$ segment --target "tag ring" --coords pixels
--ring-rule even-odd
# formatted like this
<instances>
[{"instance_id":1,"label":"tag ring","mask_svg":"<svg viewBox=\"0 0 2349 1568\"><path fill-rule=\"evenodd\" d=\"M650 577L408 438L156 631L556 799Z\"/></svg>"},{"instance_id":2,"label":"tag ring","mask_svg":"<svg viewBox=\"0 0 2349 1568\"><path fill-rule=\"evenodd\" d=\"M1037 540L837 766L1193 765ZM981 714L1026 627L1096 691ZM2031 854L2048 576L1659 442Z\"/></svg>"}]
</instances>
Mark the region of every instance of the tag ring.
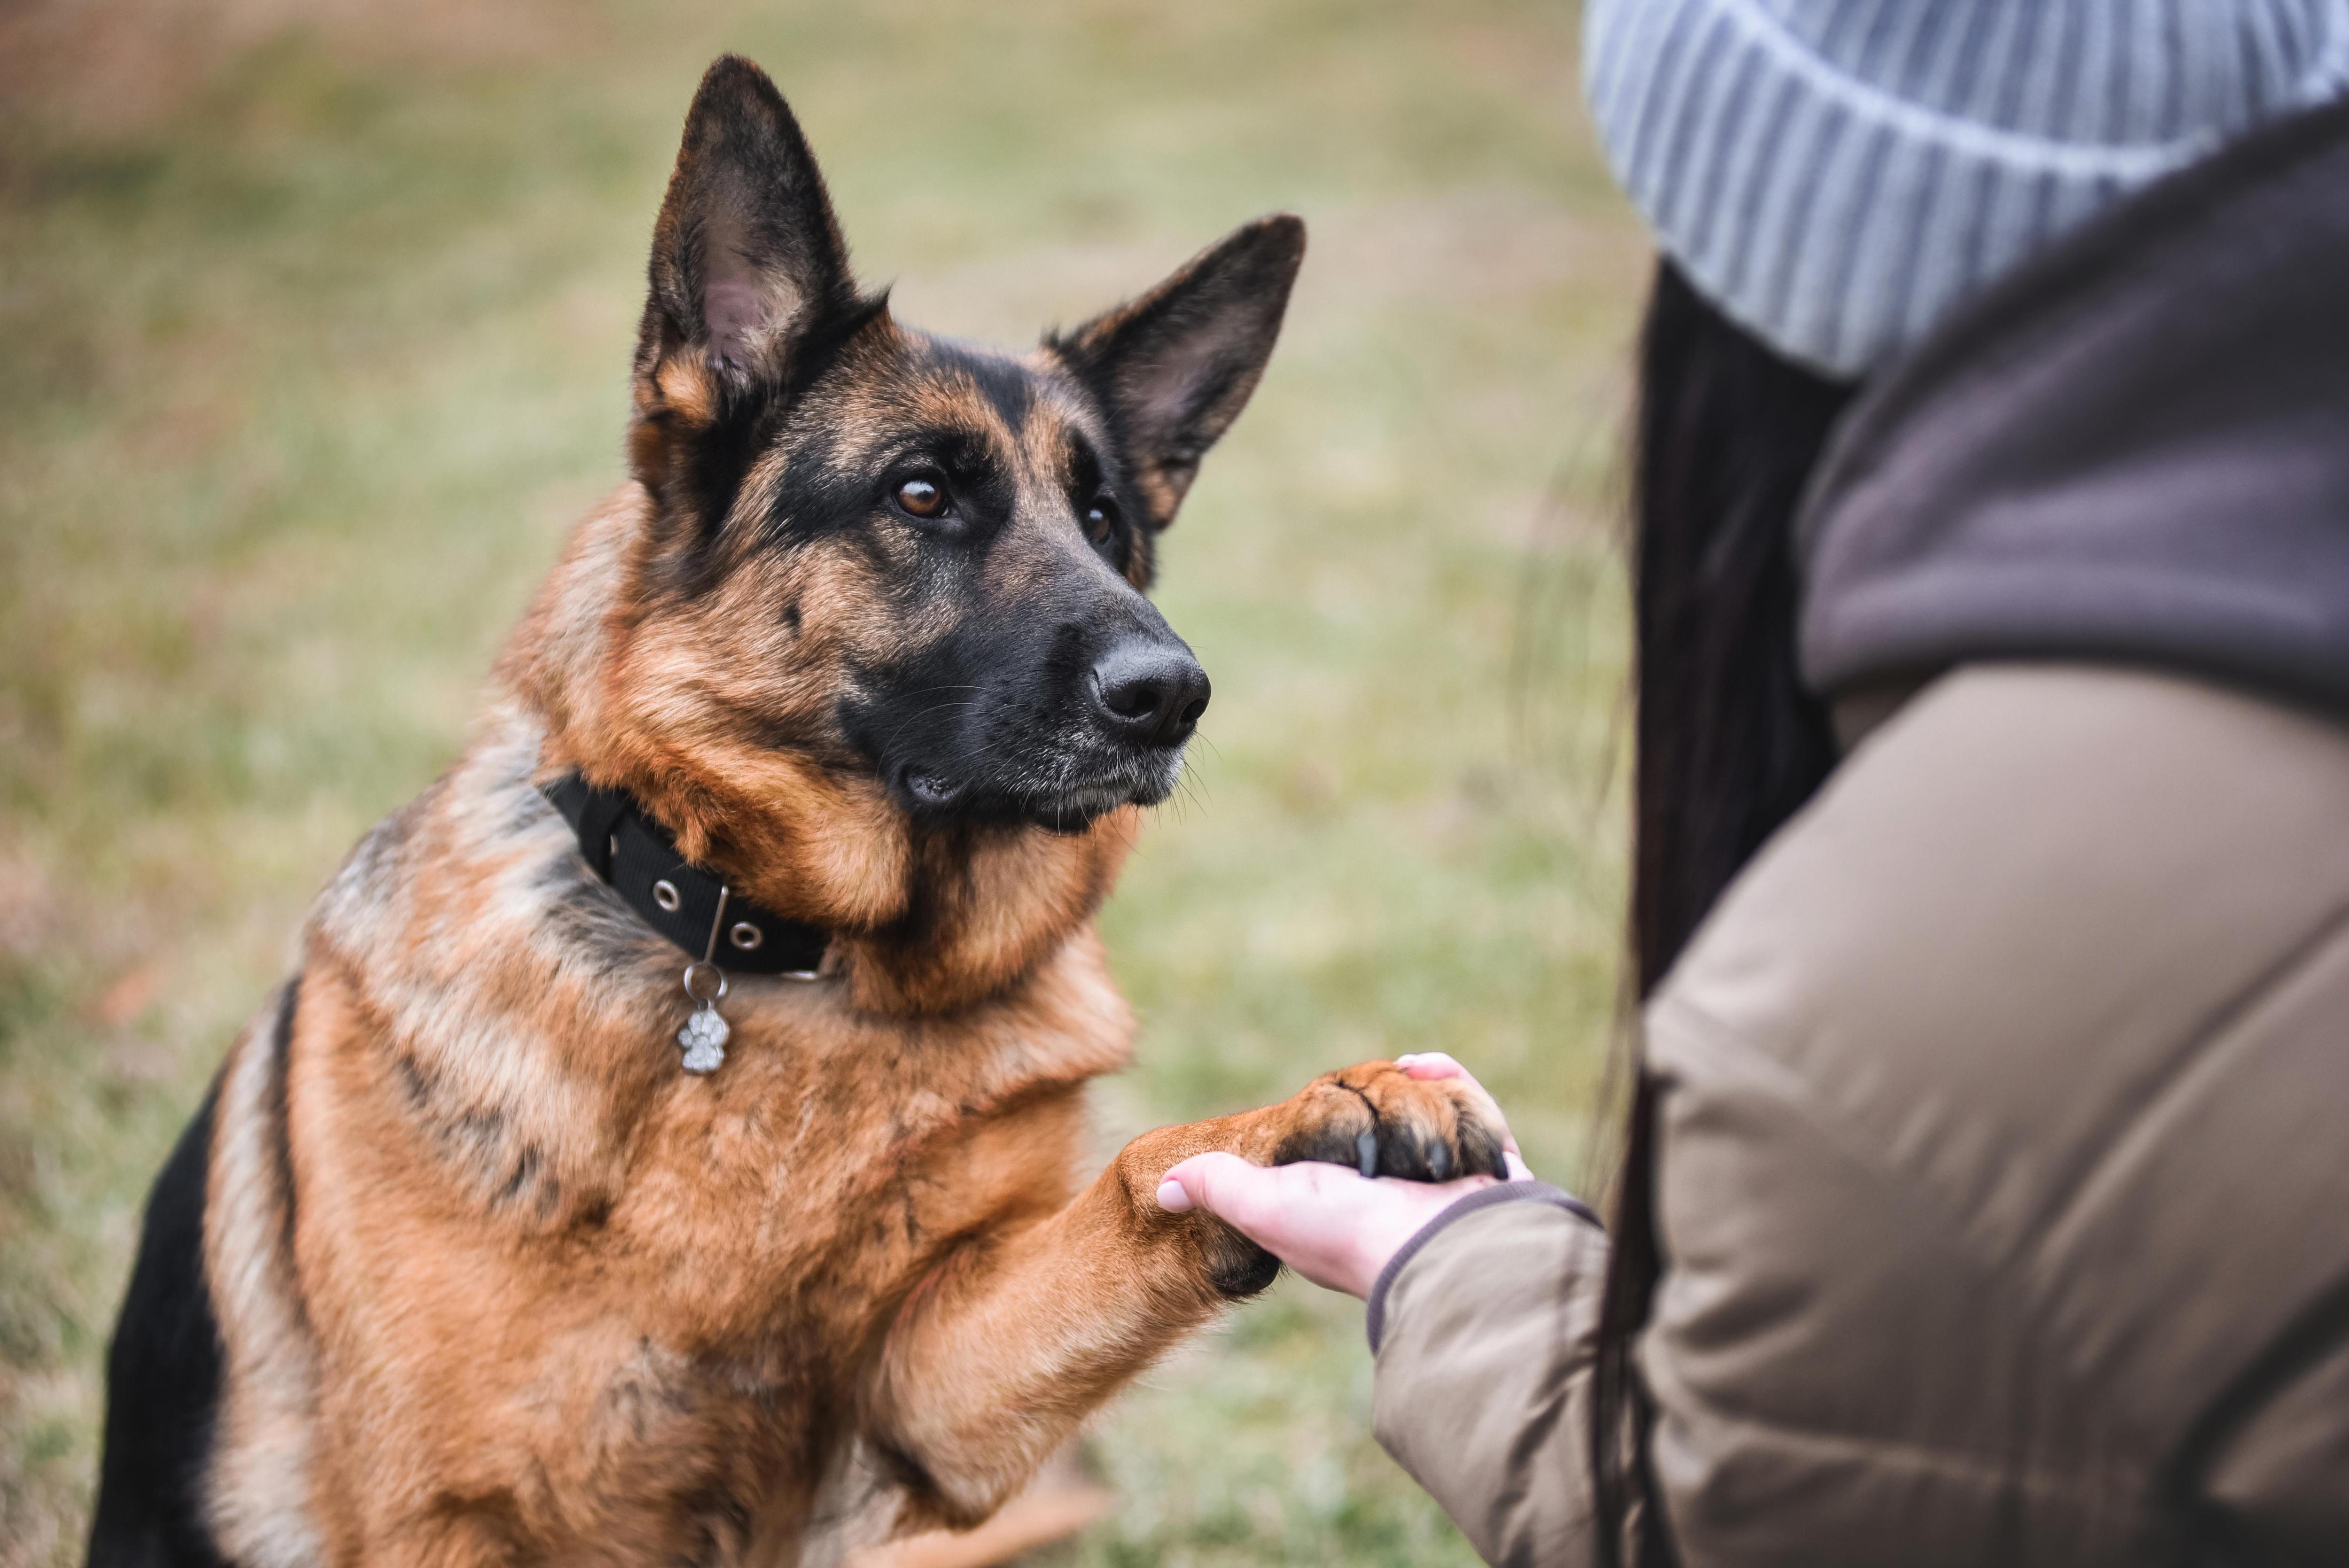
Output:
<instances>
[{"instance_id":1,"label":"tag ring","mask_svg":"<svg viewBox=\"0 0 2349 1568\"><path fill-rule=\"evenodd\" d=\"M691 1001L708 1006L723 997L728 992L727 977L721 969L706 959L688 964L684 973L683 984L686 994ZM706 989L709 983L708 976L715 976L715 991L697 989L697 982Z\"/></svg>"}]
</instances>

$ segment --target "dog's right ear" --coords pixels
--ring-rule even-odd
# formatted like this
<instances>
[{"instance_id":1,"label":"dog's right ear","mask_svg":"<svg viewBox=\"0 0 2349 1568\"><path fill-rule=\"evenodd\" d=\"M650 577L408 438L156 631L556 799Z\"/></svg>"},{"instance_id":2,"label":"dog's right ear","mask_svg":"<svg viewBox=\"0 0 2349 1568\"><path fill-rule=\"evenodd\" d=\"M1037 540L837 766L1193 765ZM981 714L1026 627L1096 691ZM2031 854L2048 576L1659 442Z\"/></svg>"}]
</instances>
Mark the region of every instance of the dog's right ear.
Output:
<instances>
[{"instance_id":1,"label":"dog's right ear","mask_svg":"<svg viewBox=\"0 0 2349 1568\"><path fill-rule=\"evenodd\" d=\"M678 474L681 446L707 445L696 438L747 418L789 383L811 347L862 311L841 233L818 168L794 116L769 77L754 63L730 54L709 67L688 109L683 141L656 229L649 266L649 292L636 354L631 454L640 478L660 493Z\"/></svg>"}]
</instances>

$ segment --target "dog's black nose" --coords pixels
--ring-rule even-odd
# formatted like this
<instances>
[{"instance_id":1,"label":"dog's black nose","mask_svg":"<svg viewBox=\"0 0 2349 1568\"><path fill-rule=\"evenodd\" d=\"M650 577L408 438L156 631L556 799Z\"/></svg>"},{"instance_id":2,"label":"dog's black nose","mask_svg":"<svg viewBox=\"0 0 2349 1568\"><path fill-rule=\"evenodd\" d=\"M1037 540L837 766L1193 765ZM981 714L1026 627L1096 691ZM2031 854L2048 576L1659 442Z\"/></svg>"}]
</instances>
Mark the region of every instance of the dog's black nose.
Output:
<instances>
[{"instance_id":1,"label":"dog's black nose","mask_svg":"<svg viewBox=\"0 0 2349 1568\"><path fill-rule=\"evenodd\" d=\"M1095 707L1107 727L1120 738L1153 748L1171 748L1186 742L1209 700L1212 687L1204 670L1182 645L1136 638L1118 643L1094 665L1092 686Z\"/></svg>"}]
</instances>

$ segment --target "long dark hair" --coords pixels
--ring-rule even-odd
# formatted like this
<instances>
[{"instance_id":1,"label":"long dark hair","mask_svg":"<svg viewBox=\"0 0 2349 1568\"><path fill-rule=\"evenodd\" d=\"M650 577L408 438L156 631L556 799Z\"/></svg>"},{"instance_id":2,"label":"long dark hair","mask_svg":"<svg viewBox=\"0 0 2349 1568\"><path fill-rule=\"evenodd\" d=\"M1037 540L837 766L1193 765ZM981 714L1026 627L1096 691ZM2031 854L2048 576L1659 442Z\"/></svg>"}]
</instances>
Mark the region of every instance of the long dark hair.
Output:
<instances>
[{"instance_id":1,"label":"long dark hair","mask_svg":"<svg viewBox=\"0 0 2349 1568\"><path fill-rule=\"evenodd\" d=\"M1772 832L1810 798L1837 756L1826 709L1801 680L1795 646L1798 591L1790 528L1806 480L1852 389L1780 357L1705 301L1669 261L1659 265L1641 338L1632 473L1636 708L1631 944L1634 980L1642 1001L1654 990L1723 889ZM1652 1413L1630 1357L1663 1264L1654 1222L1656 1085L1645 1070L1635 1070L1593 1387L1591 1441L1600 1563L1619 1568L1633 1500L1641 1503L1631 1561L1640 1568L1673 1563L1646 1456Z\"/></svg>"}]
</instances>

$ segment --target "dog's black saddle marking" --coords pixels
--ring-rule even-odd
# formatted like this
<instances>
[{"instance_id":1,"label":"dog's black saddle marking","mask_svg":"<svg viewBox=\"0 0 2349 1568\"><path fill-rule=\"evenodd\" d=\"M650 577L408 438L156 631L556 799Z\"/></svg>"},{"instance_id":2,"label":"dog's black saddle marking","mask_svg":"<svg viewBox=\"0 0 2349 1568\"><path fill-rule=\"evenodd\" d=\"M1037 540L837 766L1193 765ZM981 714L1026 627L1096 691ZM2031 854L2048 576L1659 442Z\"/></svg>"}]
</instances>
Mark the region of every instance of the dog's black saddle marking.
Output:
<instances>
[{"instance_id":1,"label":"dog's black saddle marking","mask_svg":"<svg viewBox=\"0 0 2349 1568\"><path fill-rule=\"evenodd\" d=\"M88 1568L224 1568L202 1520L198 1491L211 1450L223 1357L202 1264L202 1239L206 1181L218 1085L188 1125L150 1192L141 1243L109 1359L109 1405L99 1491L88 1551Z\"/></svg>"},{"instance_id":2,"label":"dog's black saddle marking","mask_svg":"<svg viewBox=\"0 0 2349 1568\"><path fill-rule=\"evenodd\" d=\"M668 833L626 792L596 789L574 772L546 786L543 791L574 829L585 861L651 927L698 961L707 955L721 971L751 975L812 974L821 965L831 936L822 928L776 914L737 892L726 892L721 914L722 879L683 860ZM712 948L711 928L723 920Z\"/></svg>"}]
</instances>

